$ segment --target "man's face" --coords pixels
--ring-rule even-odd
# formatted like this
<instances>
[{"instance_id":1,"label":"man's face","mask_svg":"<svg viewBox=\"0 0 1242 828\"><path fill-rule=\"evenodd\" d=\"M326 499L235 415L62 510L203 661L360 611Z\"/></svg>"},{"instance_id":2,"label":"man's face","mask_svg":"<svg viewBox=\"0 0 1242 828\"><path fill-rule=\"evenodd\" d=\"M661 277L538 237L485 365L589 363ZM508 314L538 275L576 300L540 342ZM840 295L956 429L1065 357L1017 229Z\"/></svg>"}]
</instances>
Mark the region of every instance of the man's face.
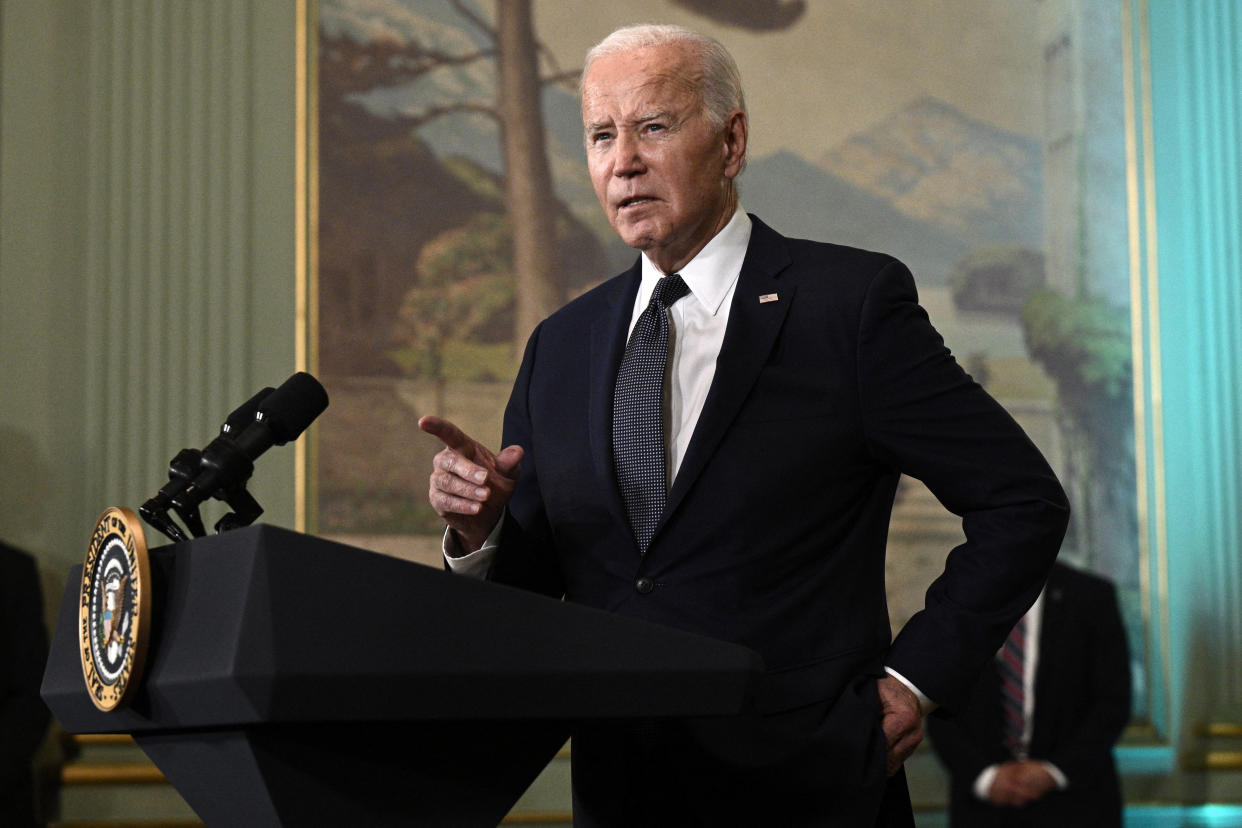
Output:
<instances>
[{"instance_id":1,"label":"man's face","mask_svg":"<svg viewBox=\"0 0 1242 828\"><path fill-rule=\"evenodd\" d=\"M690 260L731 218L735 203L731 181L740 171L745 149L746 123L744 114L735 111L723 128L715 129L708 123L682 46L660 46L599 58L589 68L583 84L582 106L588 166L595 192L614 230L629 245L644 251L663 272L672 273Z\"/></svg>"}]
</instances>

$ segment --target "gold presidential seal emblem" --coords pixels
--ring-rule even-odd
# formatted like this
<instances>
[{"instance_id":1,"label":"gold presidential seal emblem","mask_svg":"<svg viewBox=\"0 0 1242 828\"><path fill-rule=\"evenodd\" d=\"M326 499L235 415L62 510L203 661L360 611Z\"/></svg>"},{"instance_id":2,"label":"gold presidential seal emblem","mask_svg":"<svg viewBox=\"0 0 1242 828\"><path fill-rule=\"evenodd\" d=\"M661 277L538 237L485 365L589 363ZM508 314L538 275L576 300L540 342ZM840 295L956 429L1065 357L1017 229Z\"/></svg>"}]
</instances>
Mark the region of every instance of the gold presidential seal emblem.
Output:
<instances>
[{"instance_id":1,"label":"gold presidential seal emblem","mask_svg":"<svg viewBox=\"0 0 1242 828\"><path fill-rule=\"evenodd\" d=\"M80 593L80 655L86 685L93 704L102 711L112 711L131 700L140 678L149 635L151 597L148 556L144 533L138 515L124 507L110 507L99 518L92 534L83 569Z\"/></svg>"}]
</instances>

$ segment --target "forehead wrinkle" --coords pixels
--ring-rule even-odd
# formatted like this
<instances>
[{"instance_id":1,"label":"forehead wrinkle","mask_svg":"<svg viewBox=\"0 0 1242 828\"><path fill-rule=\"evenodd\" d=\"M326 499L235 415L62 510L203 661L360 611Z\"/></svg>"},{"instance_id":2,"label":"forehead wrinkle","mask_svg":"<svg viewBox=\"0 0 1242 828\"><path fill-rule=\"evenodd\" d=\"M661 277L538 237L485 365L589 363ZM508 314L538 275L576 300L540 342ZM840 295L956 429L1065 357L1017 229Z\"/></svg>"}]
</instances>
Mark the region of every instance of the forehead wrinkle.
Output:
<instances>
[{"instance_id":1,"label":"forehead wrinkle","mask_svg":"<svg viewBox=\"0 0 1242 828\"><path fill-rule=\"evenodd\" d=\"M636 109L642 110L643 114L634 115L631 120L636 123L655 117L668 117L679 112L691 112L701 105L701 96L695 84L680 73L670 71L653 74L635 87L635 91L639 94L641 103ZM686 98L690 99L687 106Z\"/></svg>"},{"instance_id":2,"label":"forehead wrinkle","mask_svg":"<svg viewBox=\"0 0 1242 828\"><path fill-rule=\"evenodd\" d=\"M700 85L696 77L683 66L678 66L665 70L652 72L639 88L644 90L659 86L666 85L677 91L698 97L700 90Z\"/></svg>"},{"instance_id":3,"label":"forehead wrinkle","mask_svg":"<svg viewBox=\"0 0 1242 828\"><path fill-rule=\"evenodd\" d=\"M601 84L588 82L583 85L583 110L602 108L601 99L618 101L625 97L637 94L642 102L638 108L656 112L659 116L669 116L672 110L681 109L677 101L652 105L650 101L686 96L694 100L689 107L691 113L703 107L701 72L694 62L680 54L671 66L656 68L645 66L643 71L637 73L640 79L618 89L622 84L614 84L605 89L601 89ZM603 122L587 124L588 128L612 123L613 119L609 117ZM626 123L638 123L650 116L635 116Z\"/></svg>"}]
</instances>

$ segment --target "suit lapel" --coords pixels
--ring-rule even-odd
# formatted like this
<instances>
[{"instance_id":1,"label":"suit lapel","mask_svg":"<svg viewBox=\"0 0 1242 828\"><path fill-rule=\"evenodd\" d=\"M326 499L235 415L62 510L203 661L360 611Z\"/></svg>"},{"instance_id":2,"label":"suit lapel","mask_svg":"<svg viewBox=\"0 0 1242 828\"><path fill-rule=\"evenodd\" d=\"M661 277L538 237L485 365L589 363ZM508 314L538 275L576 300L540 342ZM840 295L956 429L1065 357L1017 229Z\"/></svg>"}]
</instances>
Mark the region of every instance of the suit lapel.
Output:
<instances>
[{"instance_id":1,"label":"suit lapel","mask_svg":"<svg viewBox=\"0 0 1242 828\"><path fill-rule=\"evenodd\" d=\"M794 300L794 284L778 280L779 275L791 262L782 237L752 216L753 226L751 238L730 309L730 315L711 387L681 466L671 488L663 517L656 533L675 511L707 464L757 379L772 349L787 313Z\"/></svg>"},{"instance_id":2,"label":"suit lapel","mask_svg":"<svg viewBox=\"0 0 1242 828\"><path fill-rule=\"evenodd\" d=\"M605 499L614 515L624 525L628 526L615 474L611 441L613 398L616 376L625 348L628 326L641 277L637 260L633 267L616 280L616 287L608 299L605 312L592 320L590 336L590 373L588 391L588 424L591 446L597 477L607 494Z\"/></svg>"}]
</instances>

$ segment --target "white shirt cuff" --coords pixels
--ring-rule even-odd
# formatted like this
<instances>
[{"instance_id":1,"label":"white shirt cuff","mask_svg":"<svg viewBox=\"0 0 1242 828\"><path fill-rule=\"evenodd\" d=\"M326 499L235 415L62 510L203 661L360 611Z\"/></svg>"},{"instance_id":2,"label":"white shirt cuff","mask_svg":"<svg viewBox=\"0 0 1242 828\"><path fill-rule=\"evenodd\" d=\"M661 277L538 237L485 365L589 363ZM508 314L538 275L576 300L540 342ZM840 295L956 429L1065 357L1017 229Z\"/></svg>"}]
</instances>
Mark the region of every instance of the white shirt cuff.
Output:
<instances>
[{"instance_id":1,"label":"white shirt cuff","mask_svg":"<svg viewBox=\"0 0 1242 828\"><path fill-rule=\"evenodd\" d=\"M990 801L990 789L999 768L999 765L990 765L980 772L973 785L973 792L976 798L983 801Z\"/></svg>"},{"instance_id":2,"label":"white shirt cuff","mask_svg":"<svg viewBox=\"0 0 1242 828\"><path fill-rule=\"evenodd\" d=\"M990 765L980 772L973 785L973 793L979 800L988 801L991 787L1000 765ZM1045 768L1055 781L1060 791L1068 788L1068 779L1059 768L1050 762L1038 760L1041 766Z\"/></svg>"},{"instance_id":3,"label":"white shirt cuff","mask_svg":"<svg viewBox=\"0 0 1242 828\"><path fill-rule=\"evenodd\" d=\"M1050 762L1039 759L1040 763L1054 779L1059 790L1064 790L1068 788L1069 783L1067 778L1059 768Z\"/></svg>"},{"instance_id":4,"label":"white shirt cuff","mask_svg":"<svg viewBox=\"0 0 1242 828\"><path fill-rule=\"evenodd\" d=\"M504 520L503 515L479 549L469 553L463 552L451 528L446 528L442 543L442 552L448 567L452 573L480 579L486 578L499 547L499 538Z\"/></svg>"},{"instance_id":5,"label":"white shirt cuff","mask_svg":"<svg viewBox=\"0 0 1242 828\"><path fill-rule=\"evenodd\" d=\"M914 693L919 703L921 715L926 716L936 709L938 705L924 694L921 690L905 677L891 667L885 666L886 672L900 682Z\"/></svg>"}]
</instances>

